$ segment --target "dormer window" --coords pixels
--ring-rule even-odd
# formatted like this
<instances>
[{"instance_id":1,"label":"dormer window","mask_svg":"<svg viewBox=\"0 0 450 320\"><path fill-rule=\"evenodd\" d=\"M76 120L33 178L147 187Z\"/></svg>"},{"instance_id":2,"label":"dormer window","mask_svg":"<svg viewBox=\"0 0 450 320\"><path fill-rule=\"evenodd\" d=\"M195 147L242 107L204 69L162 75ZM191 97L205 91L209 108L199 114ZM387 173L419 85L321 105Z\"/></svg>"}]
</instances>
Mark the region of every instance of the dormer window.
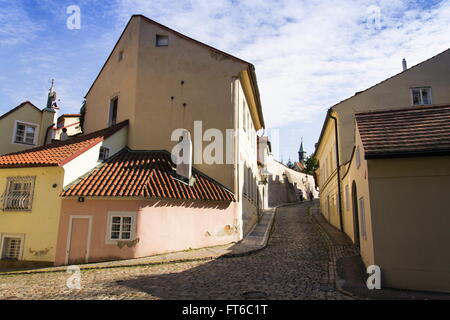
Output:
<instances>
[{"instance_id":1,"label":"dormer window","mask_svg":"<svg viewBox=\"0 0 450 320\"><path fill-rule=\"evenodd\" d=\"M432 100L431 87L422 87L420 88L411 88L412 103L414 106L419 105L428 105L432 104Z\"/></svg>"},{"instance_id":2,"label":"dormer window","mask_svg":"<svg viewBox=\"0 0 450 320\"><path fill-rule=\"evenodd\" d=\"M169 37L164 35L156 35L156 45L157 47L168 46L169 42Z\"/></svg>"},{"instance_id":3,"label":"dormer window","mask_svg":"<svg viewBox=\"0 0 450 320\"><path fill-rule=\"evenodd\" d=\"M38 126L34 124L22 122L16 122L15 130L14 135L13 142L16 143L23 144L34 145L36 144L37 136L37 128Z\"/></svg>"}]
</instances>

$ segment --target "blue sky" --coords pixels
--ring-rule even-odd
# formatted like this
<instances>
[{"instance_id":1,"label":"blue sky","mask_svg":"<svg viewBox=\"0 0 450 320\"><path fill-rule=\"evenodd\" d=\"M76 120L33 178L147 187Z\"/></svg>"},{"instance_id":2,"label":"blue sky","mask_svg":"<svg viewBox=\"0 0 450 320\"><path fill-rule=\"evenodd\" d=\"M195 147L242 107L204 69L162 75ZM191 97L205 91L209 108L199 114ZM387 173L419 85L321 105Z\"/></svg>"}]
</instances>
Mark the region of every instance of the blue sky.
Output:
<instances>
[{"instance_id":1,"label":"blue sky","mask_svg":"<svg viewBox=\"0 0 450 320\"><path fill-rule=\"evenodd\" d=\"M255 65L260 89L267 130L279 129L280 143L275 155L284 161L296 159L301 136L307 153L312 153L321 129L326 111L332 105L376 83L401 71L401 59L406 58L410 67L450 47L450 1L405 1L393 0L365 1L294 0L276 1L248 0L244 1L218 0L165 1L129 0L96 1L0 0L0 113L4 113L24 100L29 100L40 107L44 107L51 78L55 78L59 104L65 113L77 112L85 95L130 17L134 13L143 14L180 32L251 62ZM72 4L81 8L81 29L71 31L66 27L67 9Z\"/></svg>"}]
</instances>

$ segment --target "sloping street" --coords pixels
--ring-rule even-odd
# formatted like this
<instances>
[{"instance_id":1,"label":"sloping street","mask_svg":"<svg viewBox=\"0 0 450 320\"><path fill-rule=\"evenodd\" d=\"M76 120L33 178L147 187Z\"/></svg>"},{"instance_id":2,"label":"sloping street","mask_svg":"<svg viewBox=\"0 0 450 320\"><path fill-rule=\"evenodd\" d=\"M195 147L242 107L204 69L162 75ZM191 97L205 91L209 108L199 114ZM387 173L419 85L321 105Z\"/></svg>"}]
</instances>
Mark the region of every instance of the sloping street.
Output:
<instances>
[{"instance_id":1,"label":"sloping street","mask_svg":"<svg viewBox=\"0 0 450 320\"><path fill-rule=\"evenodd\" d=\"M334 275L327 242L312 219L309 210L311 202L278 208L271 236L266 248L256 253L240 257L222 258L206 261L199 261L146 266L85 270L81 271L81 289L67 289L66 282L71 274L60 272L37 274L6 275L0 276L0 299L7 299L350 299L348 297L335 290Z\"/></svg>"}]
</instances>

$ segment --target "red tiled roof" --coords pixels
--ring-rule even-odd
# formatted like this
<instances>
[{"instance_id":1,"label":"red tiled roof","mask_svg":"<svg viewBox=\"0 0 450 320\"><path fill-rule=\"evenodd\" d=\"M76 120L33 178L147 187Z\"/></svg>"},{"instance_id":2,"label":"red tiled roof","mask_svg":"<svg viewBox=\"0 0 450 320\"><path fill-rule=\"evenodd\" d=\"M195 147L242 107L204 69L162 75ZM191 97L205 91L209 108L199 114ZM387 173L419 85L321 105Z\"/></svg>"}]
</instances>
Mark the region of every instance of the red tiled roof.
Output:
<instances>
[{"instance_id":1,"label":"red tiled roof","mask_svg":"<svg viewBox=\"0 0 450 320\"><path fill-rule=\"evenodd\" d=\"M56 141L47 145L1 156L0 157L0 168L25 167L56 166L61 166L78 156L113 134L122 128L128 125L128 119L111 127L100 130L86 135L82 135L63 141Z\"/></svg>"},{"instance_id":2,"label":"red tiled roof","mask_svg":"<svg viewBox=\"0 0 450 320\"><path fill-rule=\"evenodd\" d=\"M84 178L76 182L60 195L65 197L74 196L101 197L128 197L161 198L221 201L234 201L234 195L222 185L193 168L192 172L195 182L191 187L177 179L170 153L166 151L133 151L126 148L105 162L101 167L95 169Z\"/></svg>"},{"instance_id":3,"label":"red tiled roof","mask_svg":"<svg viewBox=\"0 0 450 320\"><path fill-rule=\"evenodd\" d=\"M355 115L357 124L365 151L365 157L368 158L404 156L433 155L450 153L450 105L445 106L438 106L416 107L404 109L363 113L359 113Z\"/></svg>"}]
</instances>

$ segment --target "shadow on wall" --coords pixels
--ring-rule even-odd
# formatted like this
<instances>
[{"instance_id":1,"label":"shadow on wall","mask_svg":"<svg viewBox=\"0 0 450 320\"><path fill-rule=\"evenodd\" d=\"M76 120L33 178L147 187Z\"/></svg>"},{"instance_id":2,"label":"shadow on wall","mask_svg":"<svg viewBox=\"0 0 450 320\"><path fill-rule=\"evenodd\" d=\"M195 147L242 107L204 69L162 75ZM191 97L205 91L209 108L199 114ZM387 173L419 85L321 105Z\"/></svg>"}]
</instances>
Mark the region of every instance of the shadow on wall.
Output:
<instances>
[{"instance_id":1,"label":"shadow on wall","mask_svg":"<svg viewBox=\"0 0 450 320\"><path fill-rule=\"evenodd\" d=\"M195 209L207 209L224 210L228 209L230 205L230 201L202 201L184 200L180 200L175 199L171 200L159 200L151 204L152 207L179 207ZM147 207L148 205L143 206Z\"/></svg>"},{"instance_id":2,"label":"shadow on wall","mask_svg":"<svg viewBox=\"0 0 450 320\"><path fill-rule=\"evenodd\" d=\"M268 199L269 207L273 207L285 203L289 203L301 201L305 199L305 195L303 190L295 183L291 183L288 178L284 173L280 179L279 175L269 177L268 188Z\"/></svg>"}]
</instances>

